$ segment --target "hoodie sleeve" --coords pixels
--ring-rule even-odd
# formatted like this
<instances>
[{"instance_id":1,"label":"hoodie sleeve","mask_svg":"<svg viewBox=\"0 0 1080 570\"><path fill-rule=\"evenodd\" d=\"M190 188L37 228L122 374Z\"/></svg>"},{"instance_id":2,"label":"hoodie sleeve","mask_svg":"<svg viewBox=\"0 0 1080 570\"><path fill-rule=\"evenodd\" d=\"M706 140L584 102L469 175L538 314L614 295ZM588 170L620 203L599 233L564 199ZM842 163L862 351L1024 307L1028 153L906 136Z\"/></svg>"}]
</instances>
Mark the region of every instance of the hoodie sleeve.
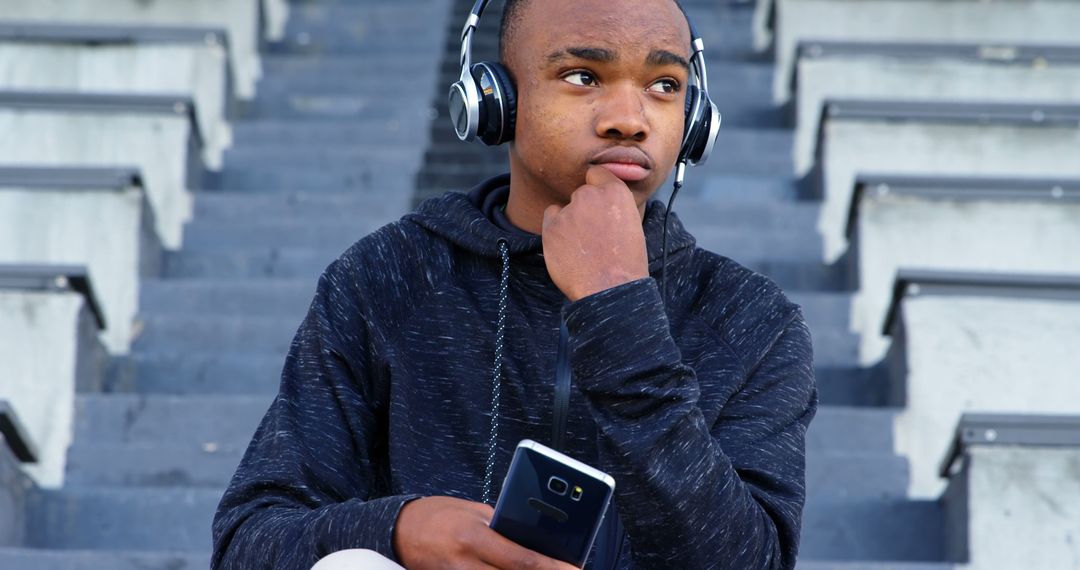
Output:
<instances>
[{"instance_id":1,"label":"hoodie sleeve","mask_svg":"<svg viewBox=\"0 0 1080 570\"><path fill-rule=\"evenodd\" d=\"M373 442L382 441L384 398L373 373L371 349L359 302L340 260L329 267L319 281L315 298L293 341L283 371L280 390L258 428L241 463L221 501L213 523L213 569L250 569L307 570L324 555L347 548L367 548L393 559L392 534L399 510L413 496L388 496L368 500L386 490L379 467L385 454Z\"/></svg>"},{"instance_id":2,"label":"hoodie sleeve","mask_svg":"<svg viewBox=\"0 0 1080 570\"><path fill-rule=\"evenodd\" d=\"M813 380L811 337L799 311L793 306L784 307L783 331L769 339L763 358L742 379L733 373L733 381L741 383L712 425L707 423L697 402L701 396L695 371L681 362L654 279L641 279L582 299L569 306L565 315L571 338L571 357L575 380L585 396L598 426L601 468L616 478L616 500L637 568L686 568L791 569L795 564L805 492L805 431L816 410L816 391ZM742 330L753 328L753 323L732 323ZM724 342L706 338L697 342Z\"/></svg>"}]
</instances>

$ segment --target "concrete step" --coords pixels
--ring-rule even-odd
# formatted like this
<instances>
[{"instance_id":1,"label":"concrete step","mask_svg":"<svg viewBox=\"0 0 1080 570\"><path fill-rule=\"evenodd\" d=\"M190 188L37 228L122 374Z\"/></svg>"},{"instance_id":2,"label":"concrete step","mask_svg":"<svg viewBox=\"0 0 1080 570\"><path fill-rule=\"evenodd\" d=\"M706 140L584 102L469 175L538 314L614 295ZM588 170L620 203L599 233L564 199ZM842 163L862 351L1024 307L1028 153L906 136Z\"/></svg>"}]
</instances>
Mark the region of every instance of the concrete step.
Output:
<instances>
[{"instance_id":1,"label":"concrete step","mask_svg":"<svg viewBox=\"0 0 1080 570\"><path fill-rule=\"evenodd\" d=\"M407 168L384 167L376 164L354 166L347 163L331 168L308 165L281 166L258 161L254 164L238 164L234 161L226 164L225 168L207 185L211 188L232 191L282 192L313 191L324 191L339 192L343 191L364 192L377 196L382 192L412 194L418 164Z\"/></svg>"},{"instance_id":2,"label":"concrete step","mask_svg":"<svg viewBox=\"0 0 1080 570\"><path fill-rule=\"evenodd\" d=\"M351 4L339 3L298 5L291 12L284 39L270 47L271 51L283 50L317 53L363 52L389 45L394 47L396 53L415 51L426 52L437 58L446 28L443 22L449 13L444 2L410 2L403 4Z\"/></svg>"},{"instance_id":3,"label":"concrete step","mask_svg":"<svg viewBox=\"0 0 1080 570\"><path fill-rule=\"evenodd\" d=\"M358 145L414 145L418 149L423 148L428 138L429 117L421 113L416 113L403 117L373 118L361 120L351 120L344 124L319 121L301 121L272 118L238 121L233 124L234 149L252 149L268 147L279 147L288 148L305 147L315 144L329 146Z\"/></svg>"},{"instance_id":4,"label":"concrete step","mask_svg":"<svg viewBox=\"0 0 1080 570\"><path fill-rule=\"evenodd\" d=\"M692 226L690 231L696 239L699 247L732 259L744 265L754 260L775 260L789 262L813 262L822 258L820 240L808 239L806 232L798 228L774 228L768 231L759 231L729 227L705 226Z\"/></svg>"},{"instance_id":5,"label":"concrete step","mask_svg":"<svg viewBox=\"0 0 1080 570\"><path fill-rule=\"evenodd\" d=\"M322 224L306 221L263 221L256 220L244 223L223 221L197 221L189 223L186 227L183 247L185 251L209 251L233 248L254 248L277 247L311 248L343 252L355 242L390 221L365 212L357 214L352 221Z\"/></svg>"},{"instance_id":6,"label":"concrete step","mask_svg":"<svg viewBox=\"0 0 1080 570\"><path fill-rule=\"evenodd\" d=\"M257 395L227 396L218 394L207 396L138 395L134 394L81 394L76 399L76 446L135 444L160 445L169 444L190 446L193 451L215 446L222 447L246 445L273 399L276 392Z\"/></svg>"},{"instance_id":7,"label":"concrete step","mask_svg":"<svg viewBox=\"0 0 1080 570\"><path fill-rule=\"evenodd\" d=\"M163 275L169 278L209 278L225 280L272 277L314 279L342 252L327 250L315 250L308 248L266 248L258 251L249 249L188 252L171 252L166 254ZM786 291L850 291L850 277L846 269L824 266L817 261L789 260L757 260L741 259L740 263L771 278Z\"/></svg>"},{"instance_id":8,"label":"concrete step","mask_svg":"<svg viewBox=\"0 0 1080 570\"><path fill-rule=\"evenodd\" d=\"M699 228L718 227L738 227L763 233L768 231L794 229L811 233L815 231L821 205L811 202L775 201L732 201L728 202L698 195L679 196L674 205L674 211L687 228L693 233Z\"/></svg>"},{"instance_id":9,"label":"concrete step","mask_svg":"<svg viewBox=\"0 0 1080 570\"><path fill-rule=\"evenodd\" d=\"M264 395L277 393L286 354L258 352L233 354L215 350L172 352L167 349L157 352L138 352L123 358L116 358L111 362L108 383L111 391L149 395ZM820 366L816 373L821 405L857 406L861 407L880 406L884 399L872 397L874 386L859 385L842 388L857 394L851 397L845 392L835 396L841 389L834 387L835 370ZM846 444L839 444L838 451L863 451L870 449Z\"/></svg>"},{"instance_id":10,"label":"concrete step","mask_svg":"<svg viewBox=\"0 0 1080 570\"><path fill-rule=\"evenodd\" d=\"M172 278L195 278L240 279L273 277L290 278L317 278L330 263L343 252L334 250L319 250L308 248L263 248L259 250L247 249L217 249L213 251L190 252L184 251L166 253L162 275Z\"/></svg>"},{"instance_id":11,"label":"concrete step","mask_svg":"<svg viewBox=\"0 0 1080 570\"><path fill-rule=\"evenodd\" d=\"M210 563L210 554L206 552L187 552L151 551L145 552L114 550L107 551L53 550L26 548L0 548L0 568L8 570L201 570L208 568Z\"/></svg>"},{"instance_id":12,"label":"concrete step","mask_svg":"<svg viewBox=\"0 0 1080 570\"><path fill-rule=\"evenodd\" d=\"M301 317L279 317L251 316L243 317L227 316L223 317L175 315L141 317L145 328L133 343L133 350L151 352L220 350L224 352L235 351L268 354L286 354L301 322Z\"/></svg>"},{"instance_id":13,"label":"concrete step","mask_svg":"<svg viewBox=\"0 0 1080 570\"><path fill-rule=\"evenodd\" d=\"M434 78L434 73L439 64L434 54L422 52L398 52L389 57L372 57L361 54L320 54L316 56L308 54L276 53L264 53L261 59L264 72L264 81L284 81L296 84L315 84L323 81L348 80L360 80L374 75L394 77L398 74L428 75Z\"/></svg>"},{"instance_id":14,"label":"concrete step","mask_svg":"<svg viewBox=\"0 0 1080 570\"><path fill-rule=\"evenodd\" d=\"M815 373L819 394L820 403L825 405L863 407L884 407L888 402L890 380L887 373L882 365L871 367L860 367L853 361L842 363L824 363L820 356L814 360L818 364Z\"/></svg>"},{"instance_id":15,"label":"concrete step","mask_svg":"<svg viewBox=\"0 0 1080 570\"><path fill-rule=\"evenodd\" d=\"M194 194L194 220L209 221L292 220L322 221L329 218L352 219L361 214L374 217L396 219L407 213L405 209L409 204L409 196L395 197L394 201L351 192L287 192L260 194L241 192L214 191Z\"/></svg>"},{"instance_id":16,"label":"concrete step","mask_svg":"<svg viewBox=\"0 0 1080 570\"><path fill-rule=\"evenodd\" d=\"M68 455L67 483L70 488L113 487L199 487L217 489L226 487L240 462L248 444L244 442L238 445L153 443L147 444L89 444L72 447ZM893 456L807 453L807 489L811 496L833 499L902 498L906 492L908 479L906 460Z\"/></svg>"},{"instance_id":17,"label":"concrete step","mask_svg":"<svg viewBox=\"0 0 1080 570\"><path fill-rule=\"evenodd\" d=\"M154 551L168 550L207 553L211 548L211 522L224 489L168 489L73 488L54 491L42 491L30 498L28 512L28 542L30 547L60 549Z\"/></svg>"},{"instance_id":18,"label":"concrete step","mask_svg":"<svg viewBox=\"0 0 1080 570\"><path fill-rule=\"evenodd\" d=\"M178 350L208 351L213 350L285 354L300 323L300 317L260 316L152 315L142 316L143 330L134 342L134 350L152 352L166 352ZM826 329L812 330L816 365L825 367L852 366L857 362L857 337L845 331Z\"/></svg>"},{"instance_id":19,"label":"concrete step","mask_svg":"<svg viewBox=\"0 0 1080 570\"><path fill-rule=\"evenodd\" d=\"M264 280L208 279L193 278L185 279L145 279L142 284L140 304L142 313L148 315L193 315L228 316L263 315L292 316L305 313L313 298L318 275L309 278ZM812 329L817 330L829 329L847 331L850 297L850 293L812 292L790 292L789 299L800 306Z\"/></svg>"},{"instance_id":20,"label":"concrete step","mask_svg":"<svg viewBox=\"0 0 1080 570\"><path fill-rule=\"evenodd\" d=\"M417 148L423 148L428 138L430 119L425 113L414 113L404 117L383 117L349 121L343 124L330 123L323 121L290 120L286 118L269 118L237 120L233 125L234 148L241 149L272 147L296 148L309 146L313 144L338 146L343 145L413 145Z\"/></svg>"},{"instance_id":21,"label":"concrete step","mask_svg":"<svg viewBox=\"0 0 1080 570\"><path fill-rule=\"evenodd\" d=\"M250 315L303 316L311 302L317 283L317 279L301 280L265 280L255 281L184 279L147 279L141 288L141 305L143 313L157 315L210 315L219 316L234 315L241 316Z\"/></svg>"},{"instance_id":22,"label":"concrete step","mask_svg":"<svg viewBox=\"0 0 1080 570\"><path fill-rule=\"evenodd\" d=\"M900 410L891 408L873 408L829 405L824 404L819 406L817 414L811 424L806 436L806 445L808 452L822 453L826 451L836 454L880 454L891 455L893 448L893 422Z\"/></svg>"},{"instance_id":23,"label":"concrete step","mask_svg":"<svg viewBox=\"0 0 1080 570\"><path fill-rule=\"evenodd\" d=\"M347 120L351 121L364 120L393 119L404 122L411 122L420 119L432 120L438 116L438 111L433 107L430 93L424 92L398 94L390 93L363 95L344 93L293 93L267 98L258 97L249 104L245 116L252 118L293 119L335 121Z\"/></svg>"},{"instance_id":24,"label":"concrete step","mask_svg":"<svg viewBox=\"0 0 1080 570\"><path fill-rule=\"evenodd\" d=\"M223 446L212 441L201 445L152 443L134 444L96 443L76 445L69 449L66 470L65 488L88 488L101 486L120 487L194 487L224 489L239 465L247 444ZM214 420L203 414L194 416L193 420Z\"/></svg>"},{"instance_id":25,"label":"concrete step","mask_svg":"<svg viewBox=\"0 0 1080 570\"><path fill-rule=\"evenodd\" d=\"M829 330L847 332L852 294L845 292L792 292L787 295L790 300L800 306L811 329L815 331L822 330Z\"/></svg>"},{"instance_id":26,"label":"concrete step","mask_svg":"<svg viewBox=\"0 0 1080 570\"><path fill-rule=\"evenodd\" d=\"M826 368L832 369L855 366L858 361L858 336L845 331L830 329L817 329L811 328L812 339L814 351L814 362L817 369Z\"/></svg>"},{"instance_id":27,"label":"concrete step","mask_svg":"<svg viewBox=\"0 0 1080 570\"><path fill-rule=\"evenodd\" d=\"M824 498L809 497L803 513L800 560L920 562L942 563L945 559L945 524L943 507L938 501L911 501L900 499L876 499L832 500Z\"/></svg>"},{"instance_id":28,"label":"concrete step","mask_svg":"<svg viewBox=\"0 0 1080 570\"><path fill-rule=\"evenodd\" d=\"M276 393L279 387L281 374L286 355L256 354L252 355L224 353L217 351L204 352L166 353L136 353L123 357L114 357L110 363L107 381L111 391L152 395L263 395Z\"/></svg>"}]
</instances>

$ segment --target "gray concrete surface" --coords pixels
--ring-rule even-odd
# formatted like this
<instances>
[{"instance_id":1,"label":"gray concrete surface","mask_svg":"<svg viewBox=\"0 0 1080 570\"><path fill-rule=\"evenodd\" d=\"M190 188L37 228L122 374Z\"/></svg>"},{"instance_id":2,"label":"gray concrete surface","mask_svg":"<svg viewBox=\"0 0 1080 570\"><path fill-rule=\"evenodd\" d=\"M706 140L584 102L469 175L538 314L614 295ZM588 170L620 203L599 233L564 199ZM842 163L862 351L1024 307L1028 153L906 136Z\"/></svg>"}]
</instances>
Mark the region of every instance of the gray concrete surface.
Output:
<instances>
[{"instance_id":1,"label":"gray concrete surface","mask_svg":"<svg viewBox=\"0 0 1080 570\"><path fill-rule=\"evenodd\" d=\"M880 55L871 52L860 55L849 54L800 59L797 66L796 125L794 157L796 175L803 175L811 169L814 163L823 104L827 99L859 99L973 102L1021 102L1066 103L1080 101L1080 60L1071 64L1062 62L1036 64L1026 61L1014 62L943 55L935 58Z\"/></svg>"},{"instance_id":2,"label":"gray concrete surface","mask_svg":"<svg viewBox=\"0 0 1080 570\"><path fill-rule=\"evenodd\" d=\"M753 47L755 51L762 52L766 51L772 47L774 38L773 29L771 23L775 8L776 0L755 0L755 4L753 16Z\"/></svg>"},{"instance_id":3,"label":"gray concrete surface","mask_svg":"<svg viewBox=\"0 0 1080 570\"><path fill-rule=\"evenodd\" d=\"M1080 21L1080 4L1070 0L993 0L776 0L777 19L775 28L776 64L774 80L774 101L785 104L791 97L790 87L797 43L802 40L903 41L1001 43L1021 43L1035 41L1045 44L1077 44L1076 22Z\"/></svg>"},{"instance_id":4,"label":"gray concrete surface","mask_svg":"<svg viewBox=\"0 0 1080 570\"><path fill-rule=\"evenodd\" d=\"M166 0L104 0L96 2L73 2L62 0L36 0L30 3L23 0L0 0L0 13L3 20L56 23L162 25L193 25L225 27L229 33L230 56L235 74L237 95L242 99L250 100L254 97L257 81L261 76L261 67L258 49L260 36L259 21L259 0L186 0L181 2ZM274 9L274 26L280 26L278 10Z\"/></svg>"},{"instance_id":5,"label":"gray concrete surface","mask_svg":"<svg viewBox=\"0 0 1080 570\"><path fill-rule=\"evenodd\" d=\"M52 190L0 187L0 263L23 264L53 264L86 266L91 276L106 319L106 330L102 332L102 340L111 353L127 354L134 333L135 321L138 308L142 225L145 219L143 209L146 205L141 188L133 188L90 190Z\"/></svg>"},{"instance_id":6,"label":"gray concrete surface","mask_svg":"<svg viewBox=\"0 0 1080 570\"><path fill-rule=\"evenodd\" d=\"M857 220L857 263L860 288L852 300L852 330L860 335L860 361L867 363L877 362L886 353L890 341L881 331L892 296L892 286L898 269L911 268L987 272L1007 272L1057 274L1080 274L1080 202L1045 199L971 199L906 195L880 188L867 190L860 201Z\"/></svg>"},{"instance_id":7,"label":"gray concrete surface","mask_svg":"<svg viewBox=\"0 0 1080 570\"><path fill-rule=\"evenodd\" d=\"M4 436L0 435L0 547L20 546L25 540L26 496L33 488L33 483L23 472L19 463L3 440Z\"/></svg>"},{"instance_id":8,"label":"gray concrete surface","mask_svg":"<svg viewBox=\"0 0 1080 570\"><path fill-rule=\"evenodd\" d=\"M0 137L0 155L6 163L33 166L133 166L142 170L148 200L153 208L158 233L162 243L168 249L178 249L182 242L183 225L190 219L192 207L187 177L189 149L192 135L192 124L186 115L172 115L89 111L0 108L0 132L18 134Z\"/></svg>"},{"instance_id":9,"label":"gray concrete surface","mask_svg":"<svg viewBox=\"0 0 1080 570\"><path fill-rule=\"evenodd\" d=\"M967 554L970 560L966 567L972 570L1001 570L1022 568L1055 569L1072 569L1080 567L1080 490L1080 449L1073 447L999 446L969 446L960 472L952 476L944 499L950 519L956 523L950 528L959 535L952 538L955 542L951 547Z\"/></svg>"},{"instance_id":10,"label":"gray concrete surface","mask_svg":"<svg viewBox=\"0 0 1080 570\"><path fill-rule=\"evenodd\" d=\"M1031 127L1005 123L980 124L976 122L961 123L829 118L825 122L822 165L824 171L823 200L818 228L823 240L825 261L834 262L847 248L845 229L856 176L861 173L913 174L932 176L967 175L1013 177L1080 177L1080 125Z\"/></svg>"},{"instance_id":11,"label":"gray concrete surface","mask_svg":"<svg viewBox=\"0 0 1080 570\"><path fill-rule=\"evenodd\" d=\"M20 42L0 43L0 89L163 95L186 94L196 103L196 117L204 139L203 156L206 166L212 170L221 170L224 150L230 146L233 135L225 114L230 97L227 81L227 56L224 46L216 44L137 44L97 46L74 44Z\"/></svg>"},{"instance_id":12,"label":"gray concrete surface","mask_svg":"<svg viewBox=\"0 0 1080 570\"><path fill-rule=\"evenodd\" d=\"M290 3L286 0L261 0L264 20L262 32L265 39L271 41L279 41L285 36L285 29L289 18L290 10Z\"/></svg>"},{"instance_id":13,"label":"gray concrete surface","mask_svg":"<svg viewBox=\"0 0 1080 570\"><path fill-rule=\"evenodd\" d=\"M0 399L7 399L19 415L30 437L39 450L40 462L26 466L26 472L42 487L57 487L62 485L67 450L72 440L78 347L80 340L78 336L80 314L84 309L84 298L76 292L43 292L0 290L0 339L0 361L3 365Z\"/></svg>"},{"instance_id":14,"label":"gray concrete surface","mask_svg":"<svg viewBox=\"0 0 1080 570\"><path fill-rule=\"evenodd\" d=\"M937 472L962 412L971 411L990 413L1034 413L1080 415L1080 383L1076 382L1080 361L1080 300L1059 300L992 297L974 291L969 295L952 294L936 295L924 292L904 297L900 307L901 331L889 354L894 369L907 371L903 384L907 406L895 417L895 452L908 458L911 471L910 495L922 498L937 498L945 487Z\"/></svg>"}]
</instances>

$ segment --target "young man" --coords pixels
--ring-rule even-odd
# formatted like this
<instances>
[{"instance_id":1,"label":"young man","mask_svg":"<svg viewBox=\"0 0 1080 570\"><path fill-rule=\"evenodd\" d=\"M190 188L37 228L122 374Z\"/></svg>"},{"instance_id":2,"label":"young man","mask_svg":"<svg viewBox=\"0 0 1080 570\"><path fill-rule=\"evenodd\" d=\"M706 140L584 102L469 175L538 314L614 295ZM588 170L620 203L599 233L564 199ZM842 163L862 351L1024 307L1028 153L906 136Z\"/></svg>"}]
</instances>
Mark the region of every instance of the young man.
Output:
<instances>
[{"instance_id":1,"label":"young man","mask_svg":"<svg viewBox=\"0 0 1080 570\"><path fill-rule=\"evenodd\" d=\"M214 520L214 568L305 569L338 550L365 549L413 568L569 568L506 540L487 527L492 513L484 483L501 479L520 439L549 440L560 329L573 377L565 452L612 475L617 482L614 501L625 531L618 568L791 568L795 564L804 494L804 434L816 408L810 337L800 312L770 281L721 256L698 249L674 216L670 221L666 301L659 293L663 205L648 201L672 170L681 144L690 38L686 19L673 0L519 0L507 8L503 58L518 86L516 138L509 148L511 175L488 180L470 192L429 200L415 213L364 238L327 269L287 358L279 395L264 418ZM489 462L489 438L494 424L497 436Z\"/></svg>"}]
</instances>

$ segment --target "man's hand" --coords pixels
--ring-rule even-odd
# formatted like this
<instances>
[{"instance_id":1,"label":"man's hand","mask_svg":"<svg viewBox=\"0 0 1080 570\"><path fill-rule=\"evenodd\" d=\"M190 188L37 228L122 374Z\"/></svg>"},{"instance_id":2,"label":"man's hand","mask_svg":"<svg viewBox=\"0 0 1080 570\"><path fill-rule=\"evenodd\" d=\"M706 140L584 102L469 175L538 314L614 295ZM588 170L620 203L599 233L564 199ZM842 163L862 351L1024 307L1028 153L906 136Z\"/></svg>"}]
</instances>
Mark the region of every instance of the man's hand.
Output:
<instances>
[{"instance_id":1,"label":"man's hand","mask_svg":"<svg viewBox=\"0 0 1080 570\"><path fill-rule=\"evenodd\" d=\"M593 166L586 172L586 184L575 190L567 207L552 205L545 210L542 231L543 249L546 266L553 281L568 299L575 301L592 294L626 283L649 276L647 252L640 213L632 194L624 182L603 166Z\"/></svg>"},{"instance_id":2,"label":"man's hand","mask_svg":"<svg viewBox=\"0 0 1080 570\"><path fill-rule=\"evenodd\" d=\"M401 510L395 528L393 542L398 559L409 570L447 569L510 570L517 569L540 570L574 570L574 566L542 555L519 545L500 535L489 527L493 512L491 506L455 498L435 496L417 499L406 504Z\"/></svg>"}]
</instances>

